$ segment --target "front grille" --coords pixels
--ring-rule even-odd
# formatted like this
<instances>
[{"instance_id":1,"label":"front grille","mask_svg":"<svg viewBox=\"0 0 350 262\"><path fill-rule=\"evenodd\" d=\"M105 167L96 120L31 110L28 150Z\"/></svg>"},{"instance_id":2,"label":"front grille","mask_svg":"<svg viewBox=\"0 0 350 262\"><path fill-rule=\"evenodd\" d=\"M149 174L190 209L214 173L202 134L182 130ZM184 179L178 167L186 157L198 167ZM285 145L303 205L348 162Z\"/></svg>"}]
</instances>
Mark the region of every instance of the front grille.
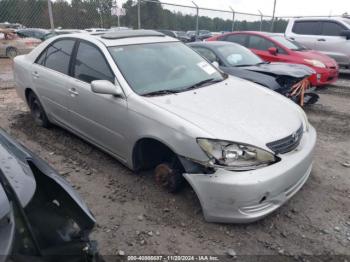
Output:
<instances>
[{"instance_id":1,"label":"front grille","mask_svg":"<svg viewBox=\"0 0 350 262\"><path fill-rule=\"evenodd\" d=\"M267 147L277 154L281 154L289 152L295 149L299 144L301 140L303 133L303 125L301 125L299 129L292 134L284 138L266 144Z\"/></svg>"}]
</instances>

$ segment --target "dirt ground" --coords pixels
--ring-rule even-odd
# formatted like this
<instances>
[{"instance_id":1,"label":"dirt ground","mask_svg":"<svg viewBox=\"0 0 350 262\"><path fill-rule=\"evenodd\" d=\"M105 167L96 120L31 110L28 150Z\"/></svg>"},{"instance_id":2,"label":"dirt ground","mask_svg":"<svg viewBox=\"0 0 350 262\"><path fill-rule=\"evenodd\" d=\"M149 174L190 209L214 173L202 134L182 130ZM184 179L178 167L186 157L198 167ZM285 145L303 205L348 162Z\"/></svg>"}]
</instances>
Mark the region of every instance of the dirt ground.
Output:
<instances>
[{"instance_id":1,"label":"dirt ground","mask_svg":"<svg viewBox=\"0 0 350 262\"><path fill-rule=\"evenodd\" d=\"M123 250L127 254L206 255L224 255L231 249L238 255L280 255L299 260L310 255L347 255L340 261L350 261L350 170L344 163L350 163L350 75L343 74L337 84L320 90L320 100L318 104L306 109L310 121L317 130L318 136L314 167L310 178L301 191L279 210L261 221L246 225L241 225L206 223L203 218L199 203L193 191L188 186L180 194L172 195L157 188L149 174L137 175L127 169L111 157L66 131L57 127L46 129L37 127L32 120L25 104L17 96L13 84L10 59L0 59L0 126L26 146L48 162L59 171L61 175L70 181L83 197L96 217L98 224L94 231L92 238L97 240L102 254L111 255Z\"/></svg>"}]
</instances>

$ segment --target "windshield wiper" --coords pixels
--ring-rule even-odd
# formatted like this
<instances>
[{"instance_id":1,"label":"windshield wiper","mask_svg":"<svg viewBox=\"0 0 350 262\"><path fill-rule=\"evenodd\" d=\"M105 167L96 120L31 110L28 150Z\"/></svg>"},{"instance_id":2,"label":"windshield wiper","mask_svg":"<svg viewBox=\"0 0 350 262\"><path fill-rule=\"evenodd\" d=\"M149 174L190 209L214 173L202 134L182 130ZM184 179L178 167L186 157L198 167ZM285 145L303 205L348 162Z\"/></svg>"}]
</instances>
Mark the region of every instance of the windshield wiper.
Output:
<instances>
[{"instance_id":1,"label":"windshield wiper","mask_svg":"<svg viewBox=\"0 0 350 262\"><path fill-rule=\"evenodd\" d=\"M167 90L168 89L164 90L160 90L147 93L141 95L144 96L154 96L161 95L174 94L179 92L179 90L169 90L171 89Z\"/></svg>"},{"instance_id":2,"label":"windshield wiper","mask_svg":"<svg viewBox=\"0 0 350 262\"><path fill-rule=\"evenodd\" d=\"M192 90L198 88L205 86L209 84L216 83L223 81L224 80L211 78L209 79L207 79L194 84L190 86L180 90L181 92L184 91Z\"/></svg>"}]
</instances>

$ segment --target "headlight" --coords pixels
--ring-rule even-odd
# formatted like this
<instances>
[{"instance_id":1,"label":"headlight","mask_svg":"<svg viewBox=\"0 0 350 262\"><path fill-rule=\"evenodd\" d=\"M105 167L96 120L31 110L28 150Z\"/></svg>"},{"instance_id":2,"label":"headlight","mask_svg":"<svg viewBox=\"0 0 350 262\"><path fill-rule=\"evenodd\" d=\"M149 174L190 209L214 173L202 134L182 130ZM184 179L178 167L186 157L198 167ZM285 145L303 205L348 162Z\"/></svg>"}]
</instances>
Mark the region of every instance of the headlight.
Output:
<instances>
[{"instance_id":1,"label":"headlight","mask_svg":"<svg viewBox=\"0 0 350 262\"><path fill-rule=\"evenodd\" d=\"M317 67L322 68L326 68L326 65L322 62L318 60L308 59L304 59L305 62L309 63L309 64L314 66Z\"/></svg>"},{"instance_id":2,"label":"headlight","mask_svg":"<svg viewBox=\"0 0 350 262\"><path fill-rule=\"evenodd\" d=\"M310 125L306 114L303 109L299 107L299 110L302 116L303 120L304 131L306 132L310 131L309 130Z\"/></svg>"},{"instance_id":3,"label":"headlight","mask_svg":"<svg viewBox=\"0 0 350 262\"><path fill-rule=\"evenodd\" d=\"M253 146L232 142L201 138L197 138L197 142L203 151L207 154L210 159L210 166L220 166L230 170L250 170L259 168L273 163L277 161L277 158L271 153L262 149Z\"/></svg>"}]
</instances>

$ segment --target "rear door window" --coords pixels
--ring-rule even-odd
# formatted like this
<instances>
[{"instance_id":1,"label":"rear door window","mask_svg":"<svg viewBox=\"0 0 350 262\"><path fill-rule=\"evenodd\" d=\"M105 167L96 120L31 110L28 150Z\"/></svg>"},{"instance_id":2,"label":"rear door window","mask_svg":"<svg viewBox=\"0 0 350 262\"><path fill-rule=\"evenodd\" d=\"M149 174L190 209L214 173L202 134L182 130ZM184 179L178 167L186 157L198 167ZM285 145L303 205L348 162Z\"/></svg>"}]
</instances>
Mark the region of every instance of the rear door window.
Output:
<instances>
[{"instance_id":1,"label":"rear door window","mask_svg":"<svg viewBox=\"0 0 350 262\"><path fill-rule=\"evenodd\" d=\"M58 40L51 44L47 48L38 58L36 62L36 63L51 69L68 75L69 73L69 65L72 52L75 42L75 40L69 39L65 39L63 40Z\"/></svg>"},{"instance_id":2,"label":"rear door window","mask_svg":"<svg viewBox=\"0 0 350 262\"><path fill-rule=\"evenodd\" d=\"M252 35L248 37L249 39L248 44L248 48L255 49L259 50L266 51L271 47L275 47L277 48L275 44L272 42L264 38L259 36Z\"/></svg>"},{"instance_id":3,"label":"rear door window","mask_svg":"<svg viewBox=\"0 0 350 262\"><path fill-rule=\"evenodd\" d=\"M107 80L114 83L114 75L111 70L108 64L101 51L95 46L86 42L80 42L77 53L74 66L74 77L80 80L85 82L90 83L95 80Z\"/></svg>"},{"instance_id":4,"label":"rear door window","mask_svg":"<svg viewBox=\"0 0 350 262\"><path fill-rule=\"evenodd\" d=\"M325 21L323 22L322 23L322 35L327 36L340 36L341 31L345 30L346 28L342 25L338 23L329 21Z\"/></svg>"},{"instance_id":5,"label":"rear door window","mask_svg":"<svg viewBox=\"0 0 350 262\"><path fill-rule=\"evenodd\" d=\"M321 23L318 21L296 21L293 26L292 31L293 33L303 35L320 35L321 33Z\"/></svg>"},{"instance_id":6,"label":"rear door window","mask_svg":"<svg viewBox=\"0 0 350 262\"><path fill-rule=\"evenodd\" d=\"M233 35L229 35L225 36L221 39L220 40L231 42L232 42L245 46L247 46L247 36L242 34L235 34Z\"/></svg>"}]
</instances>

